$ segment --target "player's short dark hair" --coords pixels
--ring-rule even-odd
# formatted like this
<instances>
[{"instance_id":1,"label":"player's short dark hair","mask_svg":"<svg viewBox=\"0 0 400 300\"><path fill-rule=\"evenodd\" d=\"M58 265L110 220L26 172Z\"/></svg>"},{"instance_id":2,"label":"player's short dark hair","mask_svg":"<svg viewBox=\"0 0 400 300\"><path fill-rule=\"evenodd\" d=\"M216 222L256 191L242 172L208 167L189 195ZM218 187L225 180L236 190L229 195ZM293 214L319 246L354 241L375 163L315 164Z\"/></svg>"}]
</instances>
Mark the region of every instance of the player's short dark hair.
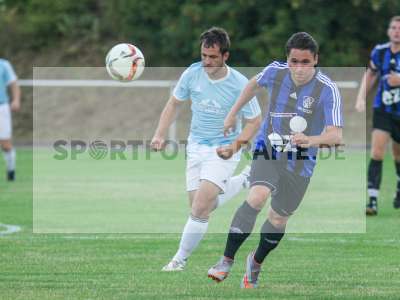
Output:
<instances>
[{"instance_id":1,"label":"player's short dark hair","mask_svg":"<svg viewBox=\"0 0 400 300\"><path fill-rule=\"evenodd\" d=\"M287 56L289 55L291 50L293 49L308 50L314 55L318 54L319 48L318 44L314 38L309 34L305 32L299 32L294 34L288 39L288 40L286 44L286 52Z\"/></svg>"},{"instance_id":2,"label":"player's short dark hair","mask_svg":"<svg viewBox=\"0 0 400 300\"><path fill-rule=\"evenodd\" d=\"M400 15L396 15L398 16L393 16L390 20L389 24L391 24L393 22L400 22Z\"/></svg>"},{"instance_id":3,"label":"player's short dark hair","mask_svg":"<svg viewBox=\"0 0 400 300\"><path fill-rule=\"evenodd\" d=\"M218 45L220 49L221 54L223 54L229 51L230 45L230 39L228 34L225 29L217 27L213 27L203 32L200 36L200 46L204 44L204 47L209 48L213 46L214 45Z\"/></svg>"}]
</instances>

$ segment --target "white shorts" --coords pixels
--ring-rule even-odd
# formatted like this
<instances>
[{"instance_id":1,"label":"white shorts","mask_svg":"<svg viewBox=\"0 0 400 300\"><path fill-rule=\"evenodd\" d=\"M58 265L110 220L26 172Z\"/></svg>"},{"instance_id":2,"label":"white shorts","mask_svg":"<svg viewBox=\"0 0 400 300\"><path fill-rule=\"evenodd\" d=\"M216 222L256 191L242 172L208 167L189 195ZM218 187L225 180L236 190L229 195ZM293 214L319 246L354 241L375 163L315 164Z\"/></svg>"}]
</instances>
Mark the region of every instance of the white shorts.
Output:
<instances>
[{"instance_id":1,"label":"white shorts","mask_svg":"<svg viewBox=\"0 0 400 300\"><path fill-rule=\"evenodd\" d=\"M12 127L10 107L8 103L4 104L0 104L0 140L10 140L12 135Z\"/></svg>"},{"instance_id":2,"label":"white shorts","mask_svg":"<svg viewBox=\"0 0 400 300\"><path fill-rule=\"evenodd\" d=\"M217 146L210 146L193 143L189 143L187 147L187 156L186 179L187 191L193 191L199 188L201 180L207 180L218 186L222 191L224 193L226 189L226 185L229 179L233 174L241 158L241 151L233 155L233 157L227 160L224 160L219 157L216 152Z\"/></svg>"}]
</instances>

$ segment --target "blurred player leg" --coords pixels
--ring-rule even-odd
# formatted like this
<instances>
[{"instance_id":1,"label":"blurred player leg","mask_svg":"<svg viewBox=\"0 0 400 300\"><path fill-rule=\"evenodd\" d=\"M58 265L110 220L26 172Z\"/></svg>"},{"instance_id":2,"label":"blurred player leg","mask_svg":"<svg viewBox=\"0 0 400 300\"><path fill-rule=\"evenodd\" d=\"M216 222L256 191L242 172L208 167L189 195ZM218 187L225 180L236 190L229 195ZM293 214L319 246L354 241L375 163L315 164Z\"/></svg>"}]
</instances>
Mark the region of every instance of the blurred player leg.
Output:
<instances>
[{"instance_id":1,"label":"blurred player leg","mask_svg":"<svg viewBox=\"0 0 400 300\"><path fill-rule=\"evenodd\" d=\"M10 181L14 181L15 179L16 156L16 154L15 150L12 146L12 145L11 141L1 141L0 143L3 152L3 156L6 163L7 175L7 180Z\"/></svg>"},{"instance_id":2,"label":"blurred player leg","mask_svg":"<svg viewBox=\"0 0 400 300\"><path fill-rule=\"evenodd\" d=\"M379 190L381 182L382 174L382 164L386 148L389 141L390 137L389 133L385 131L377 129L372 130L372 142L371 157L368 170L368 187L369 203L367 204L366 213L368 215L377 215L377 202L379 194Z\"/></svg>"},{"instance_id":3,"label":"blurred player leg","mask_svg":"<svg viewBox=\"0 0 400 300\"><path fill-rule=\"evenodd\" d=\"M10 107L8 104L0 105L0 144L3 154L4 159L6 164L7 174L7 179L12 182L15 178L15 174L16 154L11 141L12 131L12 125Z\"/></svg>"},{"instance_id":4,"label":"blurred player leg","mask_svg":"<svg viewBox=\"0 0 400 300\"><path fill-rule=\"evenodd\" d=\"M396 209L400 208L400 144L394 141L393 140L392 148L393 152L393 156L395 164L395 167L397 178L396 193L394 199L393 205Z\"/></svg>"}]
</instances>

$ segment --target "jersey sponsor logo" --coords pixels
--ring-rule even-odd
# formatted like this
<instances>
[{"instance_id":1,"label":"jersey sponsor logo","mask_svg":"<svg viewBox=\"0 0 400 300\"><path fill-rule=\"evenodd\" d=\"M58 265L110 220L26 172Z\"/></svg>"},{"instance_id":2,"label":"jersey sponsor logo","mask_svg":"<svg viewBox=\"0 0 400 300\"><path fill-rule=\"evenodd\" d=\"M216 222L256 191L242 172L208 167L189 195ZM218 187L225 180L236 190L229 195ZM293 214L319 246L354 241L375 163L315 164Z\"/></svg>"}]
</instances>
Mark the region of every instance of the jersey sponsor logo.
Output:
<instances>
[{"instance_id":1,"label":"jersey sponsor logo","mask_svg":"<svg viewBox=\"0 0 400 300\"><path fill-rule=\"evenodd\" d=\"M226 110L222 109L221 105L214 100L208 99L204 99L200 101L198 105L200 107L198 108L202 110L205 112L209 113L225 115L225 111Z\"/></svg>"},{"instance_id":2,"label":"jersey sponsor logo","mask_svg":"<svg viewBox=\"0 0 400 300\"><path fill-rule=\"evenodd\" d=\"M194 90L194 92L196 92L200 93L201 91L200 85L197 85Z\"/></svg>"}]
</instances>

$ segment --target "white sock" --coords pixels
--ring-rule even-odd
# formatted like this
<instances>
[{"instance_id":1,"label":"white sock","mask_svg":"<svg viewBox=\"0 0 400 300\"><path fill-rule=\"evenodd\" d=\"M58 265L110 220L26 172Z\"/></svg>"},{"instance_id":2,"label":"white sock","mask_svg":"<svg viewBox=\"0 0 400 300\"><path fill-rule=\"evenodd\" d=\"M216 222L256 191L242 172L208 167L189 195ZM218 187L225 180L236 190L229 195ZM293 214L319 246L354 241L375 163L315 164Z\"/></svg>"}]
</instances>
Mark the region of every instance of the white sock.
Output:
<instances>
[{"instance_id":1,"label":"white sock","mask_svg":"<svg viewBox=\"0 0 400 300\"><path fill-rule=\"evenodd\" d=\"M16 153L14 149L9 150L11 151L3 151L3 154L6 164L7 171L13 171L15 170L16 162Z\"/></svg>"},{"instance_id":2,"label":"white sock","mask_svg":"<svg viewBox=\"0 0 400 300\"><path fill-rule=\"evenodd\" d=\"M235 197L244 187L244 183L246 179L247 180L246 176L245 176L241 174L238 175L230 178L226 186L226 190L224 194L222 194L218 195L217 200L217 207L219 207L226 203L228 201Z\"/></svg>"},{"instance_id":3,"label":"white sock","mask_svg":"<svg viewBox=\"0 0 400 300\"><path fill-rule=\"evenodd\" d=\"M183 231L181 239L179 248L173 259L180 261L185 261L191 254L198 245L207 231L208 225L208 219L202 219L196 218L190 215L189 217Z\"/></svg>"}]
</instances>

